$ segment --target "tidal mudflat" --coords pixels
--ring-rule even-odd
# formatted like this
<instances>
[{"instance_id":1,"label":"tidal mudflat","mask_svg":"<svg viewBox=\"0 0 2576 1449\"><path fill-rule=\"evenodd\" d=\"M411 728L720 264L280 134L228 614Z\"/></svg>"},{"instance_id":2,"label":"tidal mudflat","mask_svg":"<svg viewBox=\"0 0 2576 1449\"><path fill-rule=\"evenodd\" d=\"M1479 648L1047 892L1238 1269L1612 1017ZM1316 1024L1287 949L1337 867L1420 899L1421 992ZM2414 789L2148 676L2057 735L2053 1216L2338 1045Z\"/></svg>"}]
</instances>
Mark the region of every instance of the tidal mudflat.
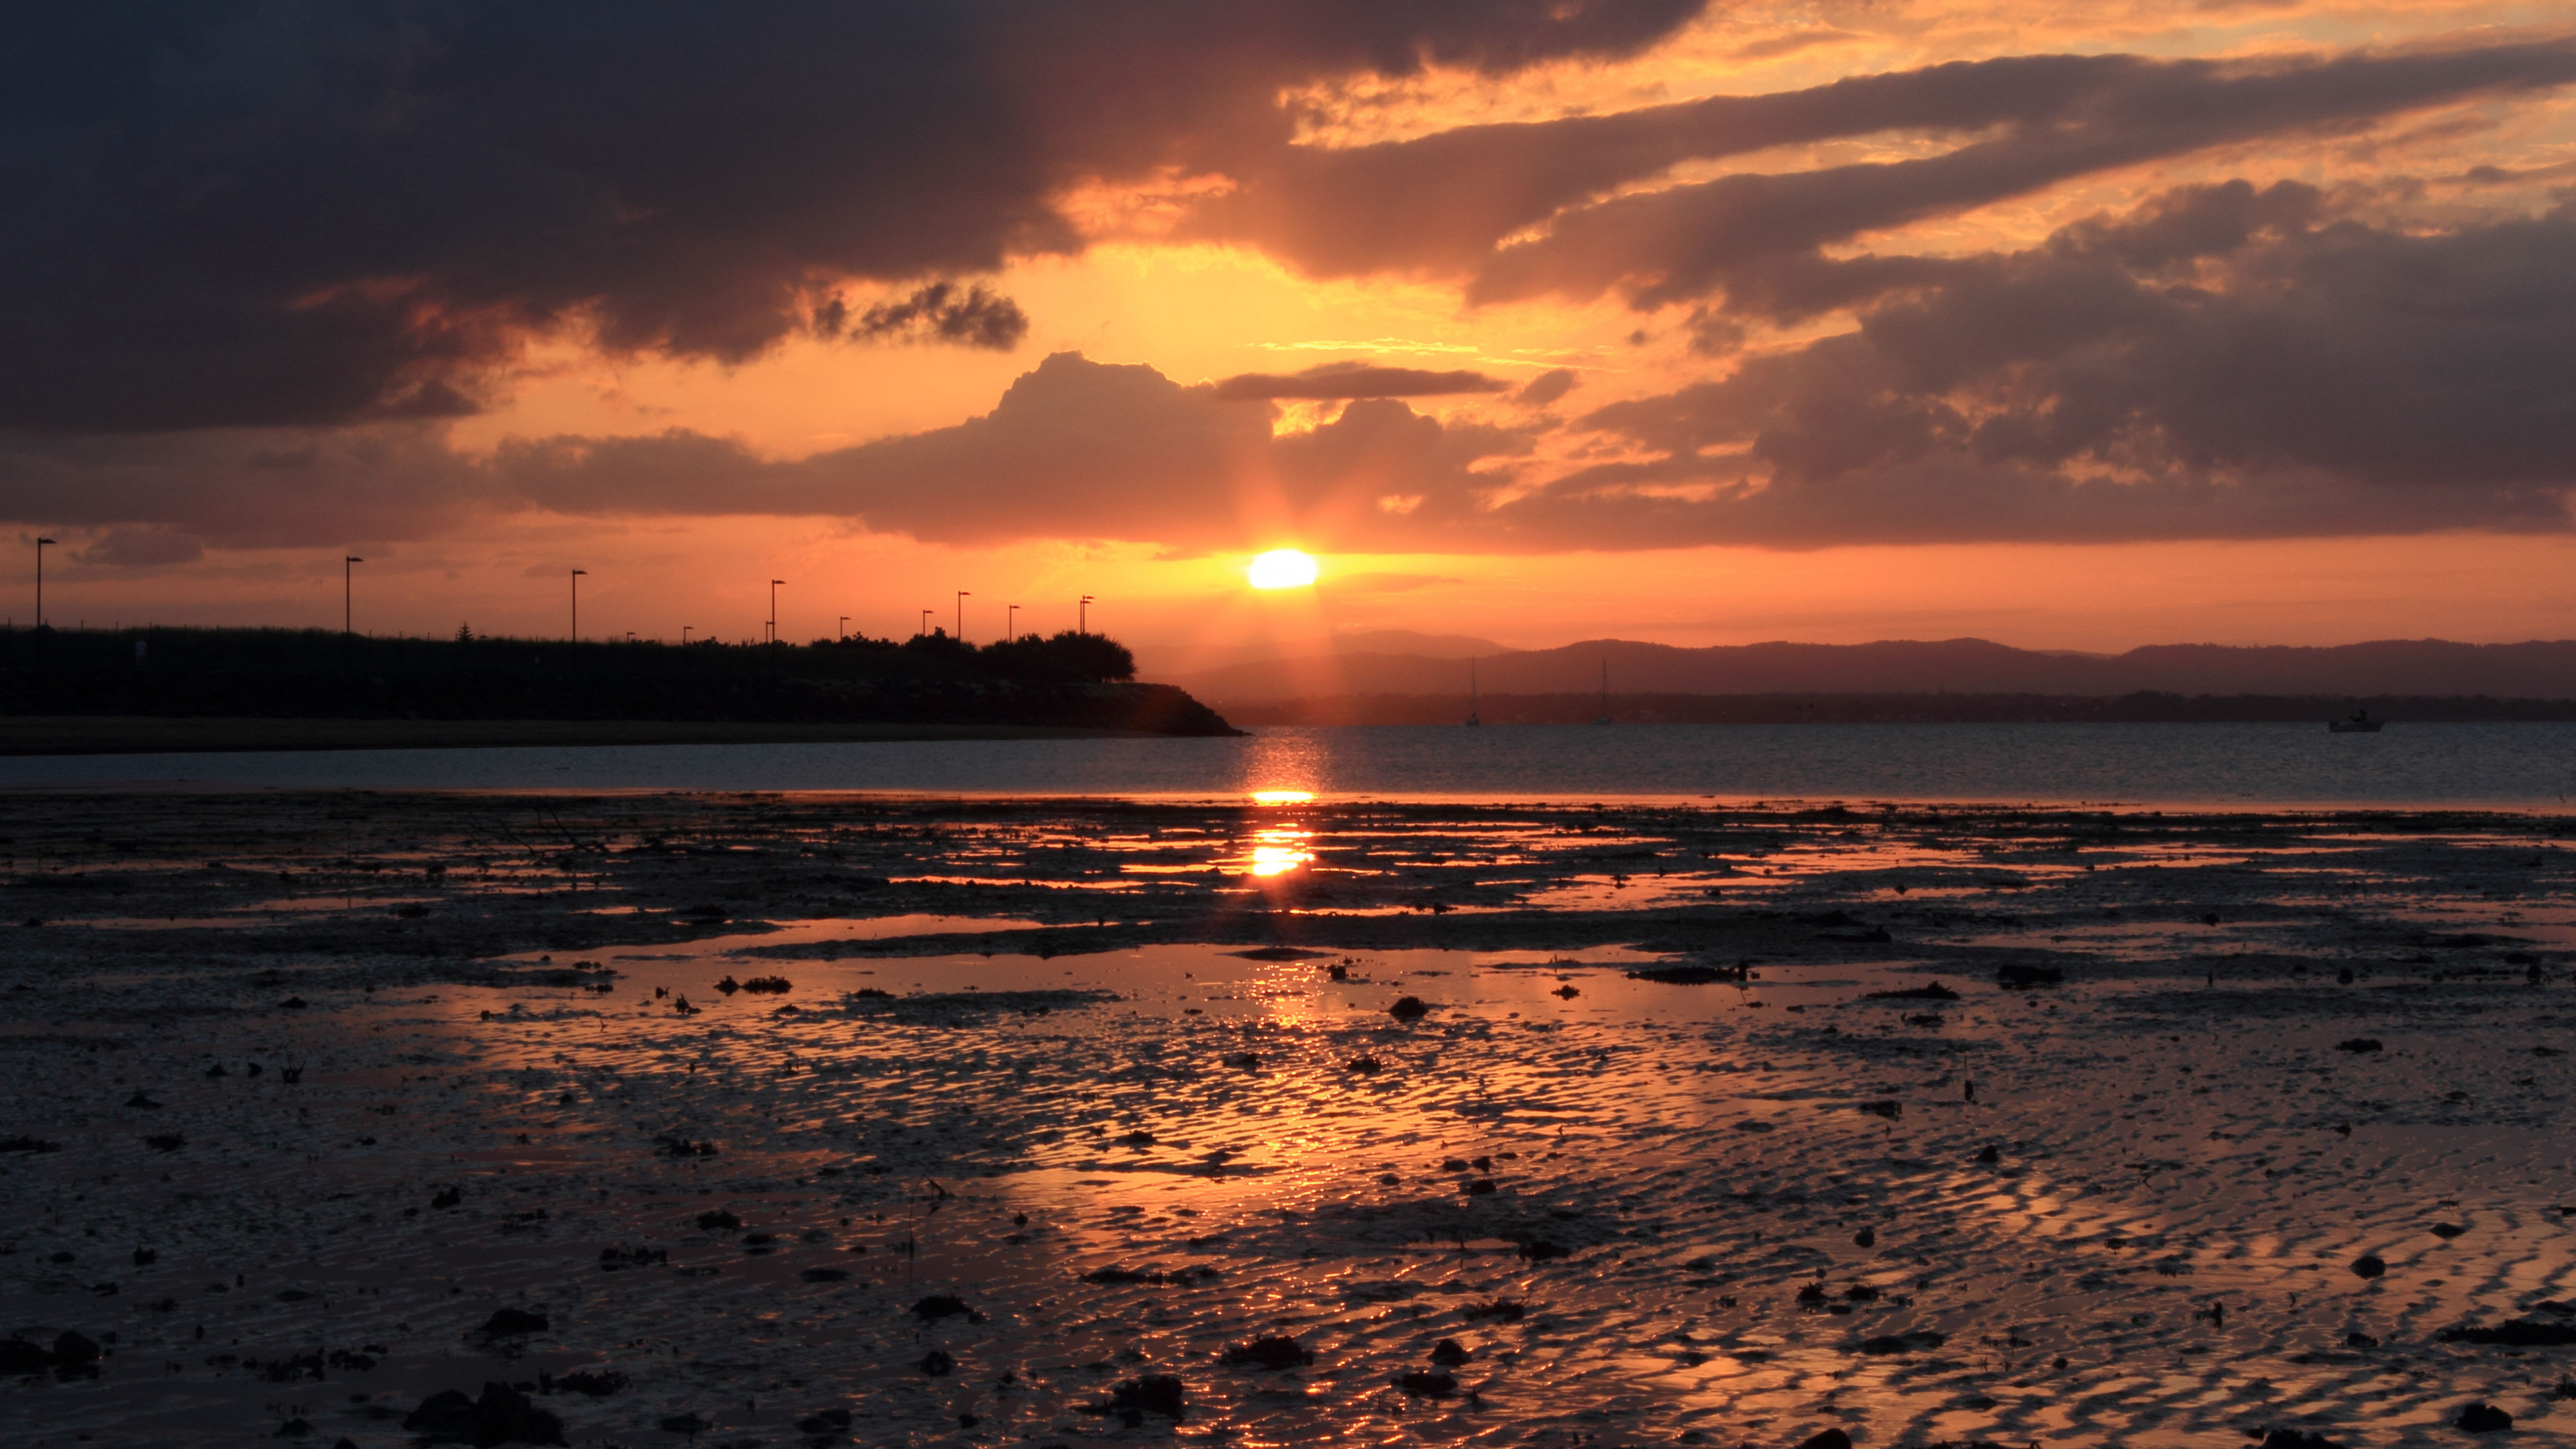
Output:
<instances>
[{"instance_id":1,"label":"tidal mudflat","mask_svg":"<svg viewBox=\"0 0 2576 1449\"><path fill-rule=\"evenodd\" d=\"M2377 1447L2576 1429L2576 1184L2567 1143L2576 1049L2576 861L2565 816L2359 812L2205 814L1925 808L1026 803L832 796L24 793L7 799L0 992L0 1432L11 1444L500 1443L683 1445L1480 1442L1795 1446L1833 1430L1857 1444L2246 1445L2275 1432Z\"/></svg>"}]
</instances>

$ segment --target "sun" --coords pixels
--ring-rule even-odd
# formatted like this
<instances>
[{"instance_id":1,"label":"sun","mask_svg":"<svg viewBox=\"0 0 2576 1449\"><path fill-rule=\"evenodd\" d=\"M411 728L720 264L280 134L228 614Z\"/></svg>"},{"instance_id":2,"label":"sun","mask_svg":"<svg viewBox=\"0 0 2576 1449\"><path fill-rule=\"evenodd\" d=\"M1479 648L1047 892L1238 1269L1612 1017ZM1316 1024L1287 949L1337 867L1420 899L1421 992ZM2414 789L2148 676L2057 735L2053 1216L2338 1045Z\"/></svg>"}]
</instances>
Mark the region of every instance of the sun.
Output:
<instances>
[{"instance_id":1,"label":"sun","mask_svg":"<svg viewBox=\"0 0 2576 1449\"><path fill-rule=\"evenodd\" d=\"M1252 560L1248 573L1251 588L1265 590L1297 588L1313 585L1317 576L1317 563L1311 556L1295 549L1277 549L1261 554Z\"/></svg>"}]
</instances>

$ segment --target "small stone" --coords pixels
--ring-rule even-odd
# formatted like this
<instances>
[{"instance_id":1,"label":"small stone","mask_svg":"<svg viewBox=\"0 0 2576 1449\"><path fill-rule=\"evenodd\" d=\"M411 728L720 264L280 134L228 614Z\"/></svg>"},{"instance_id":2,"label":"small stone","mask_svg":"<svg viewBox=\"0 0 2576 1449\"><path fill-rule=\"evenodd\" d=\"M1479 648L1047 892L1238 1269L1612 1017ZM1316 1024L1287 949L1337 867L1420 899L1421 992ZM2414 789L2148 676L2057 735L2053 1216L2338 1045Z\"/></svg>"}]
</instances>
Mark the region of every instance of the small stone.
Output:
<instances>
[{"instance_id":1,"label":"small stone","mask_svg":"<svg viewBox=\"0 0 2576 1449\"><path fill-rule=\"evenodd\" d=\"M506 1307L495 1310L478 1331L483 1337L508 1337L523 1336L548 1330L550 1323L547 1314L530 1312L514 1308Z\"/></svg>"},{"instance_id":2,"label":"small stone","mask_svg":"<svg viewBox=\"0 0 2576 1449\"><path fill-rule=\"evenodd\" d=\"M1150 1375L1134 1380L1124 1381L1113 1386L1111 1399L1104 1405L1087 1406L1094 1412L1154 1413L1178 1419L1185 1413L1186 1389L1182 1380L1173 1375Z\"/></svg>"},{"instance_id":3,"label":"small stone","mask_svg":"<svg viewBox=\"0 0 2576 1449\"><path fill-rule=\"evenodd\" d=\"M2455 1421L2455 1427L2471 1433L2486 1433L2512 1429L2514 1421L2510 1414L2498 1407L2481 1402L2464 1407Z\"/></svg>"},{"instance_id":4,"label":"small stone","mask_svg":"<svg viewBox=\"0 0 2576 1449\"><path fill-rule=\"evenodd\" d=\"M2283 1428L2274 1428L2262 1437L2261 1449L2346 1449L2343 1445L2318 1434Z\"/></svg>"},{"instance_id":5,"label":"small stone","mask_svg":"<svg viewBox=\"0 0 2576 1449\"><path fill-rule=\"evenodd\" d=\"M1268 1335L1231 1347L1221 1356L1221 1362L1230 1367L1277 1371L1303 1366L1312 1362L1313 1354L1301 1346L1294 1338L1283 1335Z\"/></svg>"}]
</instances>

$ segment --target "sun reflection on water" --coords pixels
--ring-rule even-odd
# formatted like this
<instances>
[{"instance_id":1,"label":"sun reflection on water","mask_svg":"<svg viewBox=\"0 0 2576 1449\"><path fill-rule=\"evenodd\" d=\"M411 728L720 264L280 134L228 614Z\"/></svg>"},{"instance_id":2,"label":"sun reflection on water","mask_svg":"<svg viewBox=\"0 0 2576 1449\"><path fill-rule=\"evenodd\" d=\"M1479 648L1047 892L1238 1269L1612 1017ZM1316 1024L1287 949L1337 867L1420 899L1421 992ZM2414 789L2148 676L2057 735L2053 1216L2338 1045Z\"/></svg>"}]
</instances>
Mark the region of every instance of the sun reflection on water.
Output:
<instances>
[{"instance_id":1,"label":"sun reflection on water","mask_svg":"<svg viewBox=\"0 0 2576 1449\"><path fill-rule=\"evenodd\" d=\"M1315 858L1310 847L1312 832L1292 827L1262 830L1256 833L1249 857L1249 871L1252 875L1265 877L1281 875L1310 863Z\"/></svg>"},{"instance_id":2,"label":"sun reflection on water","mask_svg":"<svg viewBox=\"0 0 2576 1449\"><path fill-rule=\"evenodd\" d=\"M1259 805L1281 805L1311 803L1315 797L1313 791L1298 789L1264 789L1251 792L1251 798Z\"/></svg>"}]
</instances>

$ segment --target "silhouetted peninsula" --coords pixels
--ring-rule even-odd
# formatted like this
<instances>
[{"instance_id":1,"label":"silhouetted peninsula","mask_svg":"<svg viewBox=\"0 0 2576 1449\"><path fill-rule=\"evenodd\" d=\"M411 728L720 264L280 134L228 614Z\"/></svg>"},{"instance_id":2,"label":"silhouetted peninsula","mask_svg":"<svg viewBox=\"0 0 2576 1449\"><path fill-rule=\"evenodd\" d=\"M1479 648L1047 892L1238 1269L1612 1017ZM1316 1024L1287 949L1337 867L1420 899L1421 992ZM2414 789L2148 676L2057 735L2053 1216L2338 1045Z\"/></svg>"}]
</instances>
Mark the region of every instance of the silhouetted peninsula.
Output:
<instances>
[{"instance_id":1,"label":"silhouetted peninsula","mask_svg":"<svg viewBox=\"0 0 2576 1449\"><path fill-rule=\"evenodd\" d=\"M975 647L938 632L901 642L856 637L797 645L572 642L508 638L374 638L314 630L153 628L112 631L15 631L0 636L0 749L24 753L386 745L696 741L971 736L1063 732L1217 736L1236 732L1225 720L1175 686L1136 683L1130 651L1104 636L1070 632ZM94 730L61 728L72 721L113 721Z\"/></svg>"}]
</instances>

